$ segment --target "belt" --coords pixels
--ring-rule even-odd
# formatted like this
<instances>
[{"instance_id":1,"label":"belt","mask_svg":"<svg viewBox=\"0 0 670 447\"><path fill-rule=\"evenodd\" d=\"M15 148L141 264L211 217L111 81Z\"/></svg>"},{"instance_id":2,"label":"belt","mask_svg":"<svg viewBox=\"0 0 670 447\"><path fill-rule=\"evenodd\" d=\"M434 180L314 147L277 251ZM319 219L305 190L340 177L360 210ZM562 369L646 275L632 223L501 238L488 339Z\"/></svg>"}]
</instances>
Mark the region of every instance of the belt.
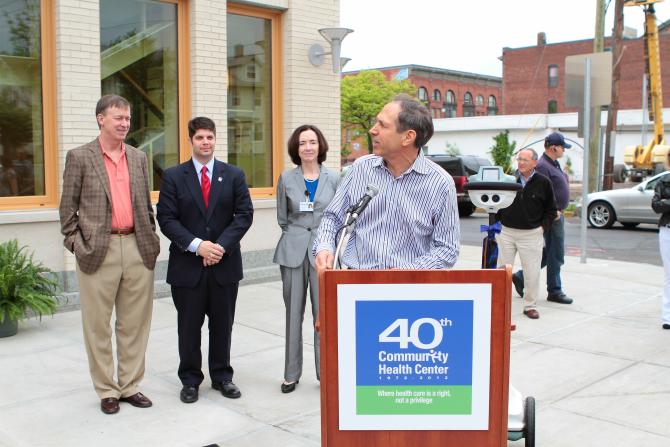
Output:
<instances>
[{"instance_id":1,"label":"belt","mask_svg":"<svg viewBox=\"0 0 670 447\"><path fill-rule=\"evenodd\" d=\"M130 227L132 228L116 229L111 229L111 231L110 233L114 235L128 235L134 233L134 227Z\"/></svg>"}]
</instances>

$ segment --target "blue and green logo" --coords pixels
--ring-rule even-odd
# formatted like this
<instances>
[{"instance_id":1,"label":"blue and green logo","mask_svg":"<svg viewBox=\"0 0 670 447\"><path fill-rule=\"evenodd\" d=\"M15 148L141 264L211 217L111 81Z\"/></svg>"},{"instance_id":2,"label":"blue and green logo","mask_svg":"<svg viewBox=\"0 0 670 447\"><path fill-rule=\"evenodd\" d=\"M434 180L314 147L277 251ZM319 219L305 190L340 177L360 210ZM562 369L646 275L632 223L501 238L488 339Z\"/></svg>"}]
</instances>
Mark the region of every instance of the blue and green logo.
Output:
<instances>
[{"instance_id":1,"label":"blue and green logo","mask_svg":"<svg viewBox=\"0 0 670 447\"><path fill-rule=\"evenodd\" d=\"M473 300L388 300L372 301L358 300L356 305L356 412L360 415L415 414L438 415L470 415L472 411Z\"/></svg>"}]
</instances>

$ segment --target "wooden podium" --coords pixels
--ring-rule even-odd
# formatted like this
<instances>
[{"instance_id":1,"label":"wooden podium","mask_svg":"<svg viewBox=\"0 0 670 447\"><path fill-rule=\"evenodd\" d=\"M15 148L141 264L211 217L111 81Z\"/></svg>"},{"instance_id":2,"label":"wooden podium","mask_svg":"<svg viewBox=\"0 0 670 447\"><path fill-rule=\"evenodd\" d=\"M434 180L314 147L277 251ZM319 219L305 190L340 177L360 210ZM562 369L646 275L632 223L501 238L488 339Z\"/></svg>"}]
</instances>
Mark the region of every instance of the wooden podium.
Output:
<instances>
[{"instance_id":1,"label":"wooden podium","mask_svg":"<svg viewBox=\"0 0 670 447\"><path fill-rule=\"evenodd\" d=\"M507 446L507 436L511 301L511 269L507 265L505 269L477 270L392 270L372 271L350 270L330 270L320 274L319 319L321 343L321 446L326 447L345 447L467 446L478 447ZM426 290L445 291L445 300L460 300L468 297L468 290L489 290L472 304L481 324L472 324L473 346L488 346L489 359L477 358L474 351L470 358L475 365L471 369L473 378L471 384L471 409L479 408L480 418L475 428L458 429L462 421L467 421L469 416L444 414L427 416L418 415L404 416L399 412L373 415L374 409L361 417L358 406L340 402L340 396L362 396L340 388L341 384L359 385L356 367L339 372L339 367L352 359L380 361L372 355L360 356L351 352L351 347L364 342L353 340L357 330L366 330L360 320L364 314L346 301L350 298L344 291L385 289L391 295L400 294L406 310L408 301L416 300L425 304ZM352 420L362 419L360 430L340 423L341 410L354 408ZM412 427L413 420L422 425L424 420L442 417L447 423L443 429L440 425L441 419L434 419L436 427ZM379 429L364 427L368 417L383 426L387 420L391 427ZM359 311L356 322L346 323L346 315L353 315ZM488 383L476 382L474 375L487 377ZM429 322L435 326L436 319L419 318L419 323ZM451 368L448 376L443 376L445 384L453 377ZM428 334L438 330L427 324ZM449 338L449 333L444 332L453 346L456 337ZM386 379L382 374L382 365L379 369L379 380ZM431 348L424 341L418 340L420 346ZM456 291L457 298L449 297L450 291ZM482 371L476 365L485 365L487 371ZM366 320L370 322L377 320L377 316ZM346 330L339 333L338 325ZM372 399L384 394L373 394ZM405 326L404 334L409 333ZM485 391L479 392L477 386ZM419 386L414 389L428 388ZM378 341L381 346L381 334Z\"/></svg>"}]
</instances>

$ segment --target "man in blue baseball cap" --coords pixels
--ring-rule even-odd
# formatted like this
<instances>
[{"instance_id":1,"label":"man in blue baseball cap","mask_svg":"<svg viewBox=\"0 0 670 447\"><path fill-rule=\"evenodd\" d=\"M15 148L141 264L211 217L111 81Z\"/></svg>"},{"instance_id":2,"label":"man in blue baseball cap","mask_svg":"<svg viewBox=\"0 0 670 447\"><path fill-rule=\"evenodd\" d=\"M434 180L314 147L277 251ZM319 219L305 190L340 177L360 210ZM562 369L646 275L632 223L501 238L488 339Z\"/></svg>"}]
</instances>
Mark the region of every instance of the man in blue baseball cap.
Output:
<instances>
[{"instance_id":1,"label":"man in blue baseball cap","mask_svg":"<svg viewBox=\"0 0 670 447\"><path fill-rule=\"evenodd\" d=\"M546 136L544 144L545 150L537 164L536 170L550 179L553 187L556 205L558 210L556 219L550 229L544 233L545 251L542 260L542 267L547 267L547 281L548 301L564 304L570 304L574 301L564 293L560 276L561 267L564 263L564 220L563 211L569 204L569 189L568 176L562 170L558 160L571 145L566 142L564 136L556 131ZM513 274L513 283L518 294L522 297L524 286L523 271L519 271Z\"/></svg>"}]
</instances>

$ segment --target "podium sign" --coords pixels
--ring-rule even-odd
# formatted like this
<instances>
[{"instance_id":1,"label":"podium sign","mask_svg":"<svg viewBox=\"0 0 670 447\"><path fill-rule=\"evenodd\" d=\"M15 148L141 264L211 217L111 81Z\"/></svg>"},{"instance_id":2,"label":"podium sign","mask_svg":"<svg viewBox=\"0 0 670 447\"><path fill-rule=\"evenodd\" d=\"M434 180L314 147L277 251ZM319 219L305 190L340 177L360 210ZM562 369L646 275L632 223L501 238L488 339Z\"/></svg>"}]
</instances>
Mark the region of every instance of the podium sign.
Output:
<instances>
[{"instance_id":1,"label":"podium sign","mask_svg":"<svg viewBox=\"0 0 670 447\"><path fill-rule=\"evenodd\" d=\"M338 289L339 401L339 430L484 430L488 428L491 284L339 284Z\"/></svg>"},{"instance_id":2,"label":"podium sign","mask_svg":"<svg viewBox=\"0 0 670 447\"><path fill-rule=\"evenodd\" d=\"M322 446L375 447L466 445L474 447L506 446L507 440L507 402L508 398L511 296L511 269L494 270L426 271L389 270L381 271L328 271L320 276L321 396Z\"/></svg>"}]
</instances>

